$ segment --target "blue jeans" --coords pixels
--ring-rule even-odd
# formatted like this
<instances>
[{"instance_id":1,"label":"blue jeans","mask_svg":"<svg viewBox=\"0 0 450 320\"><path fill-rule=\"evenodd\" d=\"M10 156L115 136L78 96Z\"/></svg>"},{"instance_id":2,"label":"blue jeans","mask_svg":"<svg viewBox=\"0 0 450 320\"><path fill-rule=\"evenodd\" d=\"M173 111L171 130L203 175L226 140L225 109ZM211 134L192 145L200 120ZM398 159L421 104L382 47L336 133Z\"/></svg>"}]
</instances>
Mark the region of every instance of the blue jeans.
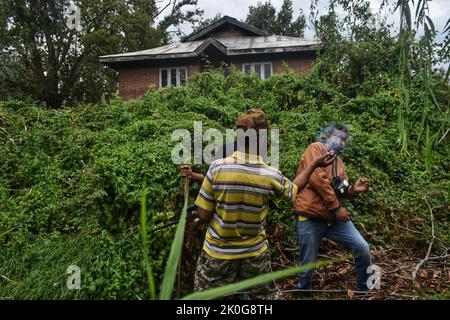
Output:
<instances>
[{"instance_id":1,"label":"blue jeans","mask_svg":"<svg viewBox=\"0 0 450 320\"><path fill-rule=\"evenodd\" d=\"M345 222L335 222L330 225L325 221L310 218L305 221L300 221L296 220L296 229L298 237L300 252L299 262L301 265L314 262L317 258L319 250L321 239L325 237L331 240L338 242L354 256L355 262L356 275L358 290L364 291L368 290L366 282L370 274L367 273L367 269L371 264L371 259L369 246L351 221ZM312 289L312 277L314 270L301 272L297 288L302 289Z\"/></svg>"}]
</instances>

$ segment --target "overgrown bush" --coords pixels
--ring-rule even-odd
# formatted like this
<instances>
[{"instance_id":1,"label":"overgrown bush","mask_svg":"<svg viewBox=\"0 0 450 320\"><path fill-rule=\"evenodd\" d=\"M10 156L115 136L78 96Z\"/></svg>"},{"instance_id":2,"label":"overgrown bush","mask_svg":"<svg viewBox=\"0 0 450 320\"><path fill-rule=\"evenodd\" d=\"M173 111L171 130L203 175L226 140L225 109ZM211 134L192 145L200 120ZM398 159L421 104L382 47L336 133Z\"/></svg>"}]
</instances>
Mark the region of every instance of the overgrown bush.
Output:
<instances>
[{"instance_id":1,"label":"overgrown bush","mask_svg":"<svg viewBox=\"0 0 450 320\"><path fill-rule=\"evenodd\" d=\"M181 128L193 131L193 121L203 121L203 130L211 128L222 130L233 127L235 117L248 108L259 105L266 111L273 126L280 129L280 168L290 178L294 178L300 155L324 125L335 122L345 123L351 127L352 141L343 155L351 179L364 175L375 181L372 190L349 204L355 221L372 244L388 246L399 244L412 250L423 250L429 241L426 236L405 233L399 225L429 233L430 217L424 197L435 207L436 233L439 241L437 249L450 241L449 201L448 138L432 144L429 168L424 161L427 151L419 132L411 131L408 155L401 154L398 138L396 110L400 100L395 86L384 80L386 86L369 89L370 83L364 81L365 88L354 96L341 94L341 86L320 76L320 62L310 75L306 77L286 72L263 81L251 75L234 72L226 78L219 73L198 74L190 79L186 86L148 92L143 99L124 103L117 99L108 104L86 105L54 111L19 101L5 101L0 104L0 276L0 298L148 298L138 231L139 204L142 187L146 181L150 228L178 216L182 205L182 184L178 166L171 162L171 151L176 142L171 141L171 131ZM150 234L149 253L158 286L173 234L171 228ZM289 203L274 201L269 217L291 228L292 219ZM66 268L72 264L81 266L83 288L79 291L70 291L65 287ZM409 118L411 128L419 127L422 87L413 84L412 96L417 97L417 115ZM437 99L448 106L448 88L436 78ZM439 110L428 108L428 119L440 119ZM199 185L193 185L191 192L191 202L195 198ZM206 166L195 166L195 171L206 172Z\"/></svg>"}]
</instances>

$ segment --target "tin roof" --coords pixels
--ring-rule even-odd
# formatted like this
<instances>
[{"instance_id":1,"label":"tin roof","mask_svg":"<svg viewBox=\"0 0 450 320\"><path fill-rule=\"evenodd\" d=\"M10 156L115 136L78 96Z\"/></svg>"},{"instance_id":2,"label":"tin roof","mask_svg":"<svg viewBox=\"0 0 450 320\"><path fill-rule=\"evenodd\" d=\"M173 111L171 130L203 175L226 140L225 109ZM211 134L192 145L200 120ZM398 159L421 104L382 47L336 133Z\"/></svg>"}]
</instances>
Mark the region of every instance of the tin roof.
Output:
<instances>
[{"instance_id":1,"label":"tin roof","mask_svg":"<svg viewBox=\"0 0 450 320\"><path fill-rule=\"evenodd\" d=\"M301 38L273 35L271 36L248 36L221 38L219 39L212 37L202 40L181 42L150 49L140 51L118 54L100 56L101 63L112 63L130 61L154 60L163 59L182 58L197 57L210 45L214 46L228 56L236 56L246 54L274 53L285 52L312 51L317 50L320 46L319 40L310 40Z\"/></svg>"}]
</instances>

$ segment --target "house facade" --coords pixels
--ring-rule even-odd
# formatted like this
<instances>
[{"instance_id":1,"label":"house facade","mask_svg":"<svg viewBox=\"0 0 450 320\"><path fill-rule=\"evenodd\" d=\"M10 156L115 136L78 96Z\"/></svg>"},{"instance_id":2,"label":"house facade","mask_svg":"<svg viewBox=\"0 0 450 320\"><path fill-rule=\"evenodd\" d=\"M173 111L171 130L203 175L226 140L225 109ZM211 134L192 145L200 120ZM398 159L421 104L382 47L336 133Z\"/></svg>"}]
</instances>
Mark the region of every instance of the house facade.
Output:
<instances>
[{"instance_id":1,"label":"house facade","mask_svg":"<svg viewBox=\"0 0 450 320\"><path fill-rule=\"evenodd\" d=\"M135 52L101 56L100 61L104 64L118 71L119 77L119 96L126 100L142 97L148 89L152 88L156 89L171 86L183 85L187 78L198 72L206 71L227 65L233 65L244 72L253 72L263 80L275 73L281 72L283 63L287 64L294 73L307 73L314 64L316 52L320 47L320 43L316 40L308 40L301 38L273 35L269 35L261 30L230 17L226 16L215 23L191 35L183 42Z\"/></svg>"}]
</instances>

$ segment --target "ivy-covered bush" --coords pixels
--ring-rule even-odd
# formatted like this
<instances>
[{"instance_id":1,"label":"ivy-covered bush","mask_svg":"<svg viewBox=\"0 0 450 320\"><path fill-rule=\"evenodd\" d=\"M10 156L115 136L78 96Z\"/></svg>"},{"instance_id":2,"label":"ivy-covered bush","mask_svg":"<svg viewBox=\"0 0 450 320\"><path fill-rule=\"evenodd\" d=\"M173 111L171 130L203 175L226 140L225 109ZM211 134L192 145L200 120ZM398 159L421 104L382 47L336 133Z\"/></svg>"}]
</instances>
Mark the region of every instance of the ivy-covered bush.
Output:
<instances>
[{"instance_id":1,"label":"ivy-covered bush","mask_svg":"<svg viewBox=\"0 0 450 320\"><path fill-rule=\"evenodd\" d=\"M138 216L142 185L146 182L150 227L177 217L182 206L182 180L179 174L179 166L171 162L171 151L176 142L171 140L172 131L183 128L193 132L194 121L202 121L204 130L233 128L235 118L248 108L259 106L265 110L273 127L280 129L280 169L290 178L294 178L300 156L324 125L336 122L348 124L353 138L342 156L351 179L363 176L373 179L373 188L349 204L354 220L372 244L387 246L401 244L414 250L424 250L429 238L420 234L405 233L399 226L414 228L429 234L430 217L424 197L435 207L436 234L441 244L450 241L450 222L448 213L449 187L448 138L434 143L428 156L424 141L425 132L411 131L408 154L402 153L398 138L397 109L399 97L395 86L385 79L380 80L386 85L373 91L366 87L380 84L364 82L365 88L354 97L343 94L341 88L321 76L319 63L309 76L295 75L287 71L262 81L255 76L234 72L226 78L219 73L204 73L193 76L185 86L148 92L141 100L124 102L119 99L94 105L81 105L56 111L20 101L0 102L0 275L0 298L148 298L148 293L139 238ZM173 228L150 234L149 254L158 285L173 235ZM269 216L293 230L289 203L275 200ZM66 270L69 265L80 265L82 277L82 289L74 292L65 288ZM437 99L445 102L449 95L437 81ZM409 118L411 128L419 128L422 117L418 114ZM412 97L419 101L423 93L420 85L413 85ZM428 119L439 119L438 110L428 108ZM200 185L192 183L191 202L195 197ZM207 166L194 166L195 171L206 172ZM426 157L431 161L428 167L424 161Z\"/></svg>"}]
</instances>

